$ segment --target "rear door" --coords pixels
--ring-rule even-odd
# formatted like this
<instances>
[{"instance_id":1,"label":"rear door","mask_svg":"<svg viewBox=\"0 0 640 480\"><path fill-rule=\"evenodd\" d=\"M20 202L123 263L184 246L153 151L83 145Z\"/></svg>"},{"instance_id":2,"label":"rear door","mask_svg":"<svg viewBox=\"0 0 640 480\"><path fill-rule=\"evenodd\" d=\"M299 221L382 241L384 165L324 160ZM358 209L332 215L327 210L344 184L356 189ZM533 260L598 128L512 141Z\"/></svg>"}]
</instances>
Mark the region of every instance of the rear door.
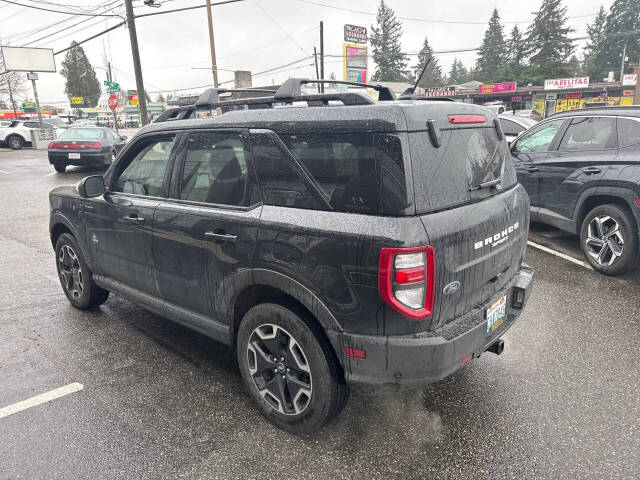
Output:
<instances>
[{"instance_id":1,"label":"rear door","mask_svg":"<svg viewBox=\"0 0 640 480\"><path fill-rule=\"evenodd\" d=\"M518 180L525 188L529 196L531 206L541 206L541 181L540 172L541 166L548 157L553 154L550 151L559 132L565 123L566 119L556 119L540 124L521 136L511 147L511 152L513 157Z\"/></svg>"},{"instance_id":2,"label":"rear door","mask_svg":"<svg viewBox=\"0 0 640 480\"><path fill-rule=\"evenodd\" d=\"M542 214L553 216L557 215L571 220L579 196L586 188L596 188L609 166L616 158L618 146L615 117L589 117L581 116L572 118L566 129L561 133L562 137L539 167L540 187L540 203L543 209Z\"/></svg>"},{"instance_id":3,"label":"rear door","mask_svg":"<svg viewBox=\"0 0 640 480\"><path fill-rule=\"evenodd\" d=\"M247 132L242 130L201 130L189 133L173 178L172 198L162 202L155 213L153 229L153 254L157 272L157 281L161 296L169 302L209 317L216 318L216 301L221 302L225 279L241 269L250 268L255 255L257 231L261 208L251 161Z\"/></svg>"},{"instance_id":4,"label":"rear door","mask_svg":"<svg viewBox=\"0 0 640 480\"><path fill-rule=\"evenodd\" d=\"M157 294L155 269L151 252L152 242L152 221L155 210L166 197L177 143L175 135L157 135L139 139L126 155L117 165L109 183L107 192L103 196L85 200L84 210L87 232L96 266L95 271L132 287L151 294Z\"/></svg>"}]
</instances>

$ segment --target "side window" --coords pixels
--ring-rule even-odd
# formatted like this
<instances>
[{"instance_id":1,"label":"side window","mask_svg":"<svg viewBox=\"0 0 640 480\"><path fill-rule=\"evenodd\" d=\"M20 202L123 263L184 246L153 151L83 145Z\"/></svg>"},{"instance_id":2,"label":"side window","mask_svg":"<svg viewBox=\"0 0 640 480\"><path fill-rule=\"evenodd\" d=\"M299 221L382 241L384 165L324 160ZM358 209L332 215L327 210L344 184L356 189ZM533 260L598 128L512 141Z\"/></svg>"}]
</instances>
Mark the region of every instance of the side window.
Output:
<instances>
[{"instance_id":1,"label":"side window","mask_svg":"<svg viewBox=\"0 0 640 480\"><path fill-rule=\"evenodd\" d=\"M580 117L573 119L568 127L560 144L559 150L564 151L571 151L592 150L613 148L617 148L617 141L615 124L616 120L612 117Z\"/></svg>"},{"instance_id":2,"label":"side window","mask_svg":"<svg viewBox=\"0 0 640 480\"><path fill-rule=\"evenodd\" d=\"M328 197L333 208L339 211L369 214L377 214L379 210L378 184L374 151L373 134L324 134L302 135L282 135L282 139L297 160L302 164Z\"/></svg>"},{"instance_id":3,"label":"side window","mask_svg":"<svg viewBox=\"0 0 640 480\"><path fill-rule=\"evenodd\" d=\"M248 176L244 141L239 133L208 132L192 134L188 141L186 156L182 173L180 199L216 204L240 206L245 205L245 194Z\"/></svg>"},{"instance_id":4,"label":"side window","mask_svg":"<svg viewBox=\"0 0 640 480\"><path fill-rule=\"evenodd\" d=\"M526 129L517 123L507 119L501 118L500 121L504 134L509 135L517 135Z\"/></svg>"},{"instance_id":5,"label":"side window","mask_svg":"<svg viewBox=\"0 0 640 480\"><path fill-rule=\"evenodd\" d=\"M321 199L316 198L303 178L303 173L294 168L287 157L291 154L286 151L280 142L269 133L252 133L251 138L252 151L255 168L264 204L288 207L310 209L321 209L323 205Z\"/></svg>"},{"instance_id":6,"label":"side window","mask_svg":"<svg viewBox=\"0 0 640 480\"><path fill-rule=\"evenodd\" d=\"M637 144L640 144L640 118L638 119L618 118L617 122L618 138L620 147L624 147Z\"/></svg>"},{"instance_id":7,"label":"side window","mask_svg":"<svg viewBox=\"0 0 640 480\"><path fill-rule=\"evenodd\" d=\"M518 140L514 147L513 151L516 152L528 153L537 152L543 152L547 151L553 140L556 134L563 124L565 120L563 119L556 119L548 122L538 127Z\"/></svg>"},{"instance_id":8,"label":"side window","mask_svg":"<svg viewBox=\"0 0 640 480\"><path fill-rule=\"evenodd\" d=\"M175 138L164 138L151 141L145 144L137 152L131 161L116 175L111 191L150 196L166 196L165 179Z\"/></svg>"},{"instance_id":9,"label":"side window","mask_svg":"<svg viewBox=\"0 0 640 480\"><path fill-rule=\"evenodd\" d=\"M25 127L30 128L39 128L39 123L37 122L25 122L24 125ZM46 125L43 125L43 128L46 128Z\"/></svg>"}]
</instances>

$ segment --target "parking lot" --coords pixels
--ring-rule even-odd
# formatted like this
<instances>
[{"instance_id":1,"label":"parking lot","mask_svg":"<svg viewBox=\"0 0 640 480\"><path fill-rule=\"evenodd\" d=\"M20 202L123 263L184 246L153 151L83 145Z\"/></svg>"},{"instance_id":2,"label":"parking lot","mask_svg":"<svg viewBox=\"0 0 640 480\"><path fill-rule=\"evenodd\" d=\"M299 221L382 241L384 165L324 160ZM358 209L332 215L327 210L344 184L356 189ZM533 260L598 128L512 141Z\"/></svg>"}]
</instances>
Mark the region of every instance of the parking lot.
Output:
<instances>
[{"instance_id":1,"label":"parking lot","mask_svg":"<svg viewBox=\"0 0 640 480\"><path fill-rule=\"evenodd\" d=\"M501 357L486 353L443 381L419 390L381 396L352 395L343 413L319 433L307 438L294 437L263 419L244 390L232 350L112 295L102 308L84 313L71 307L60 288L48 231L48 191L58 185L69 184L97 171L73 167L58 175L47 162L46 151L0 151L0 409L74 383L66 396L0 418L0 478L490 478L637 478L640 474L640 374L637 357L640 343L640 275L633 273L620 278L605 277L582 264L576 238L534 225L526 258L536 271L535 289L525 312L505 337L506 347Z\"/></svg>"}]
</instances>

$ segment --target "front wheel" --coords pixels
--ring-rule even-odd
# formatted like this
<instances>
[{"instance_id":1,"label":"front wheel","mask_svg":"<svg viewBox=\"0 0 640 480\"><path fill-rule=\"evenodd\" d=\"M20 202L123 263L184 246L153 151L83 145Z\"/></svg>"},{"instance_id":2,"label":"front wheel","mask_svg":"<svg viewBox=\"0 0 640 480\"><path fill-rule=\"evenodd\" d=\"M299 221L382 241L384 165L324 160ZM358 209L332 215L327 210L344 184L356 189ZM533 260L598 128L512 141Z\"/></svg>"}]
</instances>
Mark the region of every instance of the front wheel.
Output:
<instances>
[{"instance_id":1,"label":"front wheel","mask_svg":"<svg viewBox=\"0 0 640 480\"><path fill-rule=\"evenodd\" d=\"M74 237L64 232L57 240L55 249L56 257L56 263L58 274L62 288L70 303L75 307L82 310L96 307L104 303L109 296L109 292L97 286L93 281L92 274Z\"/></svg>"},{"instance_id":2,"label":"front wheel","mask_svg":"<svg viewBox=\"0 0 640 480\"><path fill-rule=\"evenodd\" d=\"M237 343L238 362L246 387L267 418L279 427L292 433L303 435L308 434L320 428L342 409L347 399L348 391L334 354L319 328L302 312L295 308L273 303L264 303L256 306L249 310L243 319L238 332Z\"/></svg>"},{"instance_id":3,"label":"front wheel","mask_svg":"<svg viewBox=\"0 0 640 480\"><path fill-rule=\"evenodd\" d=\"M623 273L631 269L637 264L638 254L638 234L634 218L628 210L615 204L607 204L596 207L588 213L583 222L581 230L581 245L587 259L594 269L606 275L615 275Z\"/></svg>"}]
</instances>

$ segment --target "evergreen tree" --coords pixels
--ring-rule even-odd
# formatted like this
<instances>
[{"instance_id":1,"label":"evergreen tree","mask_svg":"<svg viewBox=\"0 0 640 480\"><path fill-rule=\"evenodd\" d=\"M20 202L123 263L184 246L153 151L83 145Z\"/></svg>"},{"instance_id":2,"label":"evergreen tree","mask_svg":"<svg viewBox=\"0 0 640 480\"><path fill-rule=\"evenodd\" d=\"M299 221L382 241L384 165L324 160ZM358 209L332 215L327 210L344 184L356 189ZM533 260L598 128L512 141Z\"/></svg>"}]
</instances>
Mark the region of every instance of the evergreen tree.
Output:
<instances>
[{"instance_id":1,"label":"evergreen tree","mask_svg":"<svg viewBox=\"0 0 640 480\"><path fill-rule=\"evenodd\" d=\"M561 0L542 0L542 4L536 16L527 33L527 45L529 46L530 64L536 67L539 77L534 80L539 83L548 78L564 77L568 74L567 62L574 49L573 45L568 35L575 30L566 26L566 7L561 7Z\"/></svg>"},{"instance_id":2,"label":"evergreen tree","mask_svg":"<svg viewBox=\"0 0 640 480\"><path fill-rule=\"evenodd\" d=\"M498 10L494 8L489 24L480 47L476 64L476 68L477 76L483 81L491 82L495 80L498 70L506 63L507 57L507 49L503 33L503 28L500 22Z\"/></svg>"},{"instance_id":3,"label":"evergreen tree","mask_svg":"<svg viewBox=\"0 0 640 480\"><path fill-rule=\"evenodd\" d=\"M604 36L602 44L604 64L604 69L599 72L604 78L610 70L616 72L616 78L619 74L622 61L622 54L626 43L626 55L634 64L640 56L640 1L636 0L615 0L611 7L606 19L604 30ZM625 74L631 71L630 64L626 62L625 67Z\"/></svg>"},{"instance_id":4,"label":"evergreen tree","mask_svg":"<svg viewBox=\"0 0 640 480\"><path fill-rule=\"evenodd\" d=\"M583 75L583 66L579 59L574 55L572 55L569 60L567 65L568 71L570 76L575 77Z\"/></svg>"},{"instance_id":5,"label":"evergreen tree","mask_svg":"<svg viewBox=\"0 0 640 480\"><path fill-rule=\"evenodd\" d=\"M376 67L372 80L381 81L411 81L411 76L407 68L408 62L406 55L402 51L400 39L402 35L402 26L400 22L396 17L394 11L381 0L377 13L376 19L377 27L371 26L371 32L370 40L373 52L373 57Z\"/></svg>"},{"instance_id":6,"label":"evergreen tree","mask_svg":"<svg viewBox=\"0 0 640 480\"><path fill-rule=\"evenodd\" d=\"M471 80L469 73L460 60L455 57L449 73L447 83L451 85L457 85Z\"/></svg>"},{"instance_id":7,"label":"evergreen tree","mask_svg":"<svg viewBox=\"0 0 640 480\"><path fill-rule=\"evenodd\" d=\"M65 92L68 96L79 97L83 97L84 101L84 106L91 107L96 106L101 95L101 86L97 79L95 71L91 65L82 47L74 41L70 50L68 50L62 63L62 68L60 72L65 78Z\"/></svg>"},{"instance_id":8,"label":"evergreen tree","mask_svg":"<svg viewBox=\"0 0 640 480\"><path fill-rule=\"evenodd\" d=\"M442 70L433 54L433 51L428 42L427 36L425 37L423 46L418 55L418 59L417 63L414 67L415 79L420 74L426 62L430 60L429 65L422 78L419 87L426 88L442 86L444 82Z\"/></svg>"},{"instance_id":9,"label":"evergreen tree","mask_svg":"<svg viewBox=\"0 0 640 480\"><path fill-rule=\"evenodd\" d=\"M7 103L3 100L0 100L0 109L3 110L7 110L9 107Z\"/></svg>"},{"instance_id":10,"label":"evergreen tree","mask_svg":"<svg viewBox=\"0 0 640 480\"><path fill-rule=\"evenodd\" d=\"M162 94L158 94L157 99L156 97L156 102L159 103L165 103L165 99Z\"/></svg>"},{"instance_id":11,"label":"evergreen tree","mask_svg":"<svg viewBox=\"0 0 640 480\"><path fill-rule=\"evenodd\" d=\"M604 55L604 32L606 20L606 12L603 6L601 6L594 20L594 23L587 26L587 31L589 39L584 50L585 59L584 66L585 73L590 76L592 81L600 81L605 75L606 65L607 61Z\"/></svg>"},{"instance_id":12,"label":"evergreen tree","mask_svg":"<svg viewBox=\"0 0 640 480\"><path fill-rule=\"evenodd\" d=\"M526 57L526 45L523 37L517 25L512 28L512 30L509 38L506 43L507 49L507 54L506 56L508 64L513 67L523 67Z\"/></svg>"}]
</instances>

